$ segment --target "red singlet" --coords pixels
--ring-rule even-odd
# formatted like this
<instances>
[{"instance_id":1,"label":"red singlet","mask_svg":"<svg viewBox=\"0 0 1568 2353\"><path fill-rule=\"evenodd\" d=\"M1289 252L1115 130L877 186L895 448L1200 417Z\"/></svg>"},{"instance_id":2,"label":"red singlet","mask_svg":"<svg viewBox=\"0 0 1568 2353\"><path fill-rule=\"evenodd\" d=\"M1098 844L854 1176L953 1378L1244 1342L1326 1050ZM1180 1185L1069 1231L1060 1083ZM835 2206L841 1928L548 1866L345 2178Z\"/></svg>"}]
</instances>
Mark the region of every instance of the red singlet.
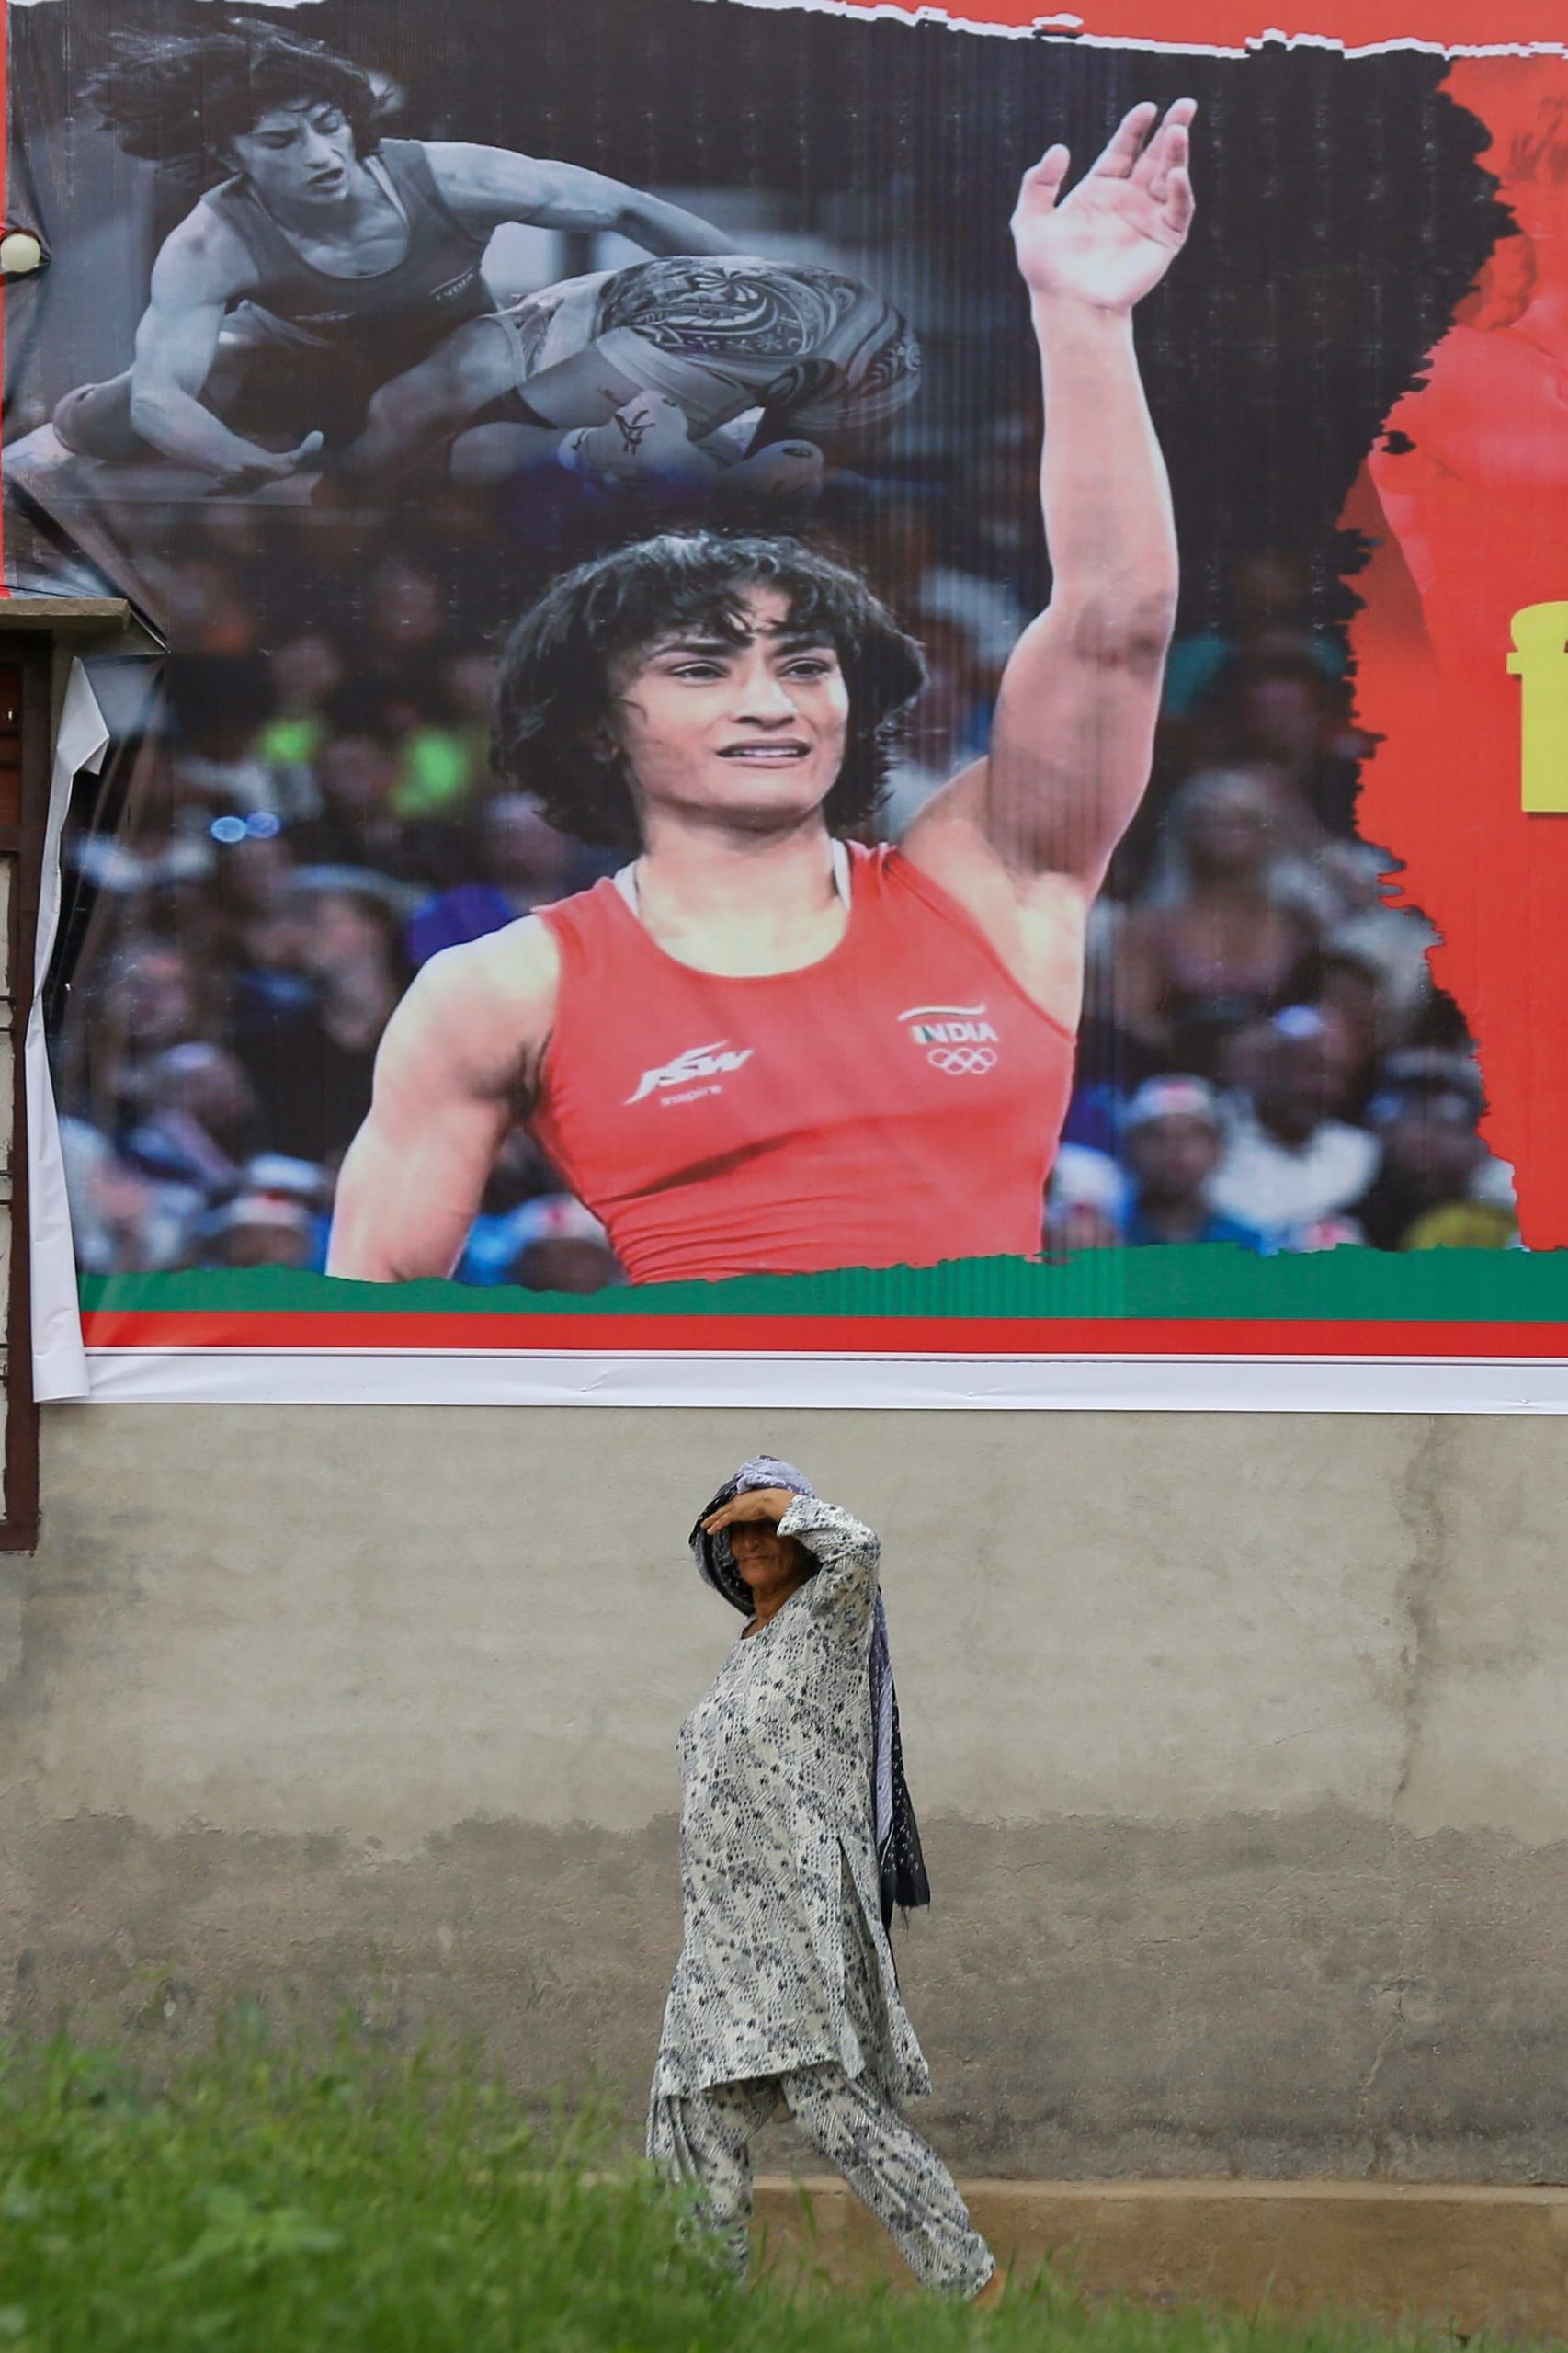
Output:
<instances>
[{"instance_id":1,"label":"red singlet","mask_svg":"<svg viewBox=\"0 0 1568 2353\"><path fill-rule=\"evenodd\" d=\"M1069 1099L1074 1040L1024 994L971 917L897 850L851 848L850 917L839 946L812 966L775 975L722 978L694 971L660 949L609 880L542 911L562 950L561 997L531 1125L568 1186L602 1219L627 1274L637 1282L1038 1253L1043 1189Z\"/></svg>"}]
</instances>

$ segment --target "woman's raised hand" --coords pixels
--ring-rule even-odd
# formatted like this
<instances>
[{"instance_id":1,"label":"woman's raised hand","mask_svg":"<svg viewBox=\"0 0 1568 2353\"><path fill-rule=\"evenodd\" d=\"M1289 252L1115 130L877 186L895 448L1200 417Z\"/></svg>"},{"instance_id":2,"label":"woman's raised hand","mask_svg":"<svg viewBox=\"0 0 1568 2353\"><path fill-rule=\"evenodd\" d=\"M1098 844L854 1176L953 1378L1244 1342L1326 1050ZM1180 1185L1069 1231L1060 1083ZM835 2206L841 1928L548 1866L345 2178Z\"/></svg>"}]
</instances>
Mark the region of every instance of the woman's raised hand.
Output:
<instances>
[{"instance_id":1,"label":"woman's raised hand","mask_svg":"<svg viewBox=\"0 0 1568 2353\"><path fill-rule=\"evenodd\" d=\"M705 1518L702 1524L705 1533L713 1534L737 1522L764 1520L777 1523L797 1498L790 1490L768 1487L744 1491Z\"/></svg>"},{"instance_id":2,"label":"woman's raised hand","mask_svg":"<svg viewBox=\"0 0 1568 2353\"><path fill-rule=\"evenodd\" d=\"M1157 122L1158 107L1145 102L1129 111L1090 172L1059 202L1071 159L1066 146L1055 144L1024 177L1011 224L1018 267L1032 294L1042 301L1077 301L1103 311L1128 312L1159 282L1187 238L1195 203L1188 170L1189 126L1197 111L1195 100L1178 98Z\"/></svg>"}]
</instances>

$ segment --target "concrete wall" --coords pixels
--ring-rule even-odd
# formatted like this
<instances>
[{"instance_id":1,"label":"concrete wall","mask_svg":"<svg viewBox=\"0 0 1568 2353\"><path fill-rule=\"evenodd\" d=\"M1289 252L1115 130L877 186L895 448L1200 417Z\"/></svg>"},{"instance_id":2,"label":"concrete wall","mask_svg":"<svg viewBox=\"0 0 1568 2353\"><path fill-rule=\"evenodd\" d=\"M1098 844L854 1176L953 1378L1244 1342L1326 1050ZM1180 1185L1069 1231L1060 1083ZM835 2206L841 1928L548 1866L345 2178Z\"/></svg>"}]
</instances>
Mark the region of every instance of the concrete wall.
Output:
<instances>
[{"instance_id":1,"label":"concrete wall","mask_svg":"<svg viewBox=\"0 0 1568 2353\"><path fill-rule=\"evenodd\" d=\"M152 2029L194 2030L222 1995L251 1991L326 2010L346 1999L393 2034L439 2016L482 2028L520 2083L541 2086L594 2067L639 2106L678 1934L674 1731L736 1630L683 1553L694 1509L737 1458L766 1444L881 1527L912 1785L926 1829L937 1901L899 1941L906 1989L937 2078L929 2126L962 2167L992 2175L1362 2173L1528 2182L1568 2172L1568 1793L1558 1422L1542 1420L65 1407L45 1415L43 1550L0 1571L0 1910L12 2016L35 2022L85 2002Z\"/></svg>"}]
</instances>

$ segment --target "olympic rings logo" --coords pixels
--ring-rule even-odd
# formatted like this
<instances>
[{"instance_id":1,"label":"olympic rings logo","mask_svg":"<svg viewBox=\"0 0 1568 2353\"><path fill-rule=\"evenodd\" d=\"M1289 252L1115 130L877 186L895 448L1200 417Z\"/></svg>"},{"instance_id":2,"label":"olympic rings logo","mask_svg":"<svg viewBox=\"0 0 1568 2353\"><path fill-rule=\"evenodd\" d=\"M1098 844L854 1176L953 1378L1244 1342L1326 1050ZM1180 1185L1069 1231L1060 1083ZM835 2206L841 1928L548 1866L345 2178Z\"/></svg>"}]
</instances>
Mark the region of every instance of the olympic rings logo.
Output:
<instances>
[{"instance_id":1,"label":"olympic rings logo","mask_svg":"<svg viewBox=\"0 0 1568 2353\"><path fill-rule=\"evenodd\" d=\"M926 1058L931 1066L949 1074L984 1074L995 1065L997 1059L995 1051L988 1046L967 1046L931 1047Z\"/></svg>"}]
</instances>

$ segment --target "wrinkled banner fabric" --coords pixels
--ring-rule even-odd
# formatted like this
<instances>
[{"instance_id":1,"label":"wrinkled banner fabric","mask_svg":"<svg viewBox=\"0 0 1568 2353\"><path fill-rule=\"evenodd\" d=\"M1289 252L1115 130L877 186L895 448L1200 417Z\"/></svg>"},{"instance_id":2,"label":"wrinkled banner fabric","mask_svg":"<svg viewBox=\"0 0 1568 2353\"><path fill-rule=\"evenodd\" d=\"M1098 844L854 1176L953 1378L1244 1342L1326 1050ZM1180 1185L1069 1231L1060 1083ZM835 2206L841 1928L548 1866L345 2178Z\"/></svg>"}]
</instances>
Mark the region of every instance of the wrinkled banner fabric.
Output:
<instances>
[{"instance_id":1,"label":"wrinkled banner fabric","mask_svg":"<svg viewBox=\"0 0 1568 2353\"><path fill-rule=\"evenodd\" d=\"M46 267L5 289L4 579L9 596L122 596L163 654L78 663L57 740L28 1086L39 1393L115 1400L1523 1411L1568 1406L1568 1000L1557 949L1568 913L1567 57L1546 8L1319 0L1270 27L1243 0L1035 17L995 0L936 12L683 0L35 0L9 10L6 224L39 236Z\"/></svg>"}]
</instances>

